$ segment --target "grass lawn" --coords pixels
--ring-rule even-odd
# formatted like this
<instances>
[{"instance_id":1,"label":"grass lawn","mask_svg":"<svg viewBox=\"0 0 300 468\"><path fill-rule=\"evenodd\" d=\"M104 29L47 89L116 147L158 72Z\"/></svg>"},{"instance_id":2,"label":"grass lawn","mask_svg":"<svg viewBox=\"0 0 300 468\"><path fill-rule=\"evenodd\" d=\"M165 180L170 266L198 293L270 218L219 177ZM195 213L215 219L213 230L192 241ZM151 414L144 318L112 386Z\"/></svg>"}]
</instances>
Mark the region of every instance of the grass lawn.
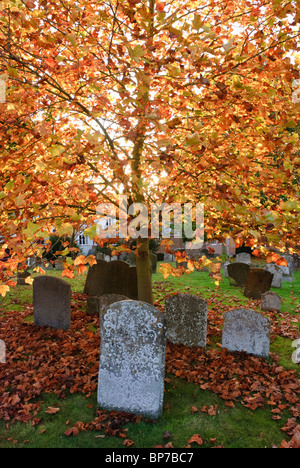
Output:
<instances>
[{"instance_id":1,"label":"grass lawn","mask_svg":"<svg viewBox=\"0 0 300 468\"><path fill-rule=\"evenodd\" d=\"M283 297L281 314L267 313L272 322L270 359L265 360L243 355L232 356L224 355L220 347L222 332L222 314L228 310L242 306L260 311L260 302L243 297L243 289L231 287L226 277L218 288L206 272L197 272L177 278L170 277L165 281L159 272L152 276L156 307L163 310L165 298L173 293L184 292L200 295L208 301L208 344L205 350L187 348L181 345L168 345L166 368L164 408L163 415L156 421L124 414L106 412L98 408L96 396L99 353L99 323L97 317L86 316L84 298L82 294L85 276L77 276L73 279L65 279L72 284L72 330L65 332L46 329L40 330L33 325L32 286L18 286L0 302L0 336L7 344L7 363L0 365L0 447L57 448L157 448L209 448L214 447L237 448L269 448L289 445L295 434L295 428L300 411L298 393L295 382L299 381L299 365L293 363L291 356L294 350L292 343L296 338L299 325L300 272L296 272L294 283L284 282L281 290L273 289ZM62 272L46 272L60 277ZM240 390L237 396L233 391L234 386Z\"/></svg>"}]
</instances>

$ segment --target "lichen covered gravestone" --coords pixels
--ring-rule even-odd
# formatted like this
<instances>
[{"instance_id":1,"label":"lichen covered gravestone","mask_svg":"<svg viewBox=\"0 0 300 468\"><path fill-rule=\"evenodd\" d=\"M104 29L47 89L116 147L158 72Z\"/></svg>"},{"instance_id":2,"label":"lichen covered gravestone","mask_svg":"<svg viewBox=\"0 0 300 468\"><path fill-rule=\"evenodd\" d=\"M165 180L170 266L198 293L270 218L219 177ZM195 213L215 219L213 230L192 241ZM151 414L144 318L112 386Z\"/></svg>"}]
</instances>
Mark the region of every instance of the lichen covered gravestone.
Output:
<instances>
[{"instance_id":1,"label":"lichen covered gravestone","mask_svg":"<svg viewBox=\"0 0 300 468\"><path fill-rule=\"evenodd\" d=\"M230 351L241 351L258 356L268 358L270 346L270 320L254 310L240 309L236 309L223 314L223 322L222 346Z\"/></svg>"},{"instance_id":2,"label":"lichen covered gravestone","mask_svg":"<svg viewBox=\"0 0 300 468\"><path fill-rule=\"evenodd\" d=\"M101 339L98 393L98 402L101 407L109 410L124 411L136 414L141 414L154 419L161 415L163 401L166 342L164 317L157 309L150 305L139 301L123 301L111 305L103 312L100 325Z\"/></svg>"},{"instance_id":3,"label":"lichen covered gravestone","mask_svg":"<svg viewBox=\"0 0 300 468\"><path fill-rule=\"evenodd\" d=\"M250 268L251 267L247 264L245 263L241 263L237 262L239 263L230 263L227 267L228 276L230 285L233 286L241 286L241 287L245 286L248 276Z\"/></svg>"},{"instance_id":4,"label":"lichen covered gravestone","mask_svg":"<svg viewBox=\"0 0 300 468\"><path fill-rule=\"evenodd\" d=\"M206 347L207 331L207 302L199 297L188 294L179 294L167 297L165 304L165 314L167 330L167 338L172 342L176 344L179 343L192 347Z\"/></svg>"},{"instance_id":5,"label":"lichen covered gravestone","mask_svg":"<svg viewBox=\"0 0 300 468\"><path fill-rule=\"evenodd\" d=\"M245 287L244 292L244 296L250 298L257 299L261 299L262 294L270 290L273 279L273 274L266 270L258 268L250 268Z\"/></svg>"},{"instance_id":6,"label":"lichen covered gravestone","mask_svg":"<svg viewBox=\"0 0 300 468\"><path fill-rule=\"evenodd\" d=\"M61 329L66 330L71 327L71 287L69 283L61 279L49 276L41 276L34 279L33 286L34 323L38 326L49 326L55 329Z\"/></svg>"}]
</instances>

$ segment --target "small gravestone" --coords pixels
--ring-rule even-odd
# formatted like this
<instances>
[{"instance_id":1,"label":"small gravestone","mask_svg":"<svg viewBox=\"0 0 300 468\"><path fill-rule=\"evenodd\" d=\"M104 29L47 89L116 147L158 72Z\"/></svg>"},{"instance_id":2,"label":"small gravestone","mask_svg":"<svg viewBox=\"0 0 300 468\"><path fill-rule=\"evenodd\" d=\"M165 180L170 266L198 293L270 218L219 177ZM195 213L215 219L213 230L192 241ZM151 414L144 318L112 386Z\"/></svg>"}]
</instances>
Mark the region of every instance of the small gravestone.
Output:
<instances>
[{"instance_id":1,"label":"small gravestone","mask_svg":"<svg viewBox=\"0 0 300 468\"><path fill-rule=\"evenodd\" d=\"M99 297L88 297L87 300L86 307L86 311L87 315L98 315L102 313L107 307L117 302L120 302L125 300L129 300L129 298L125 296L116 294L106 294L108 295L103 295Z\"/></svg>"},{"instance_id":2,"label":"small gravestone","mask_svg":"<svg viewBox=\"0 0 300 468\"><path fill-rule=\"evenodd\" d=\"M66 330L71 327L71 287L69 283L61 279L49 276L41 276L34 279L33 286L34 323L38 326L49 326L53 328Z\"/></svg>"},{"instance_id":3,"label":"small gravestone","mask_svg":"<svg viewBox=\"0 0 300 468\"><path fill-rule=\"evenodd\" d=\"M88 294L90 296L101 296L104 292L107 273L108 267L108 263L104 260L98 259L96 264L90 267L89 268L85 284L84 290L84 294Z\"/></svg>"},{"instance_id":4,"label":"small gravestone","mask_svg":"<svg viewBox=\"0 0 300 468\"><path fill-rule=\"evenodd\" d=\"M49 261L45 261L43 264L43 268L46 270L53 270L53 268L54 268L52 263Z\"/></svg>"},{"instance_id":5,"label":"small gravestone","mask_svg":"<svg viewBox=\"0 0 300 468\"><path fill-rule=\"evenodd\" d=\"M279 311L281 310L281 303L282 299L276 292L272 292L270 291L263 294L262 293L261 300L261 309L265 311L270 311L274 310Z\"/></svg>"},{"instance_id":6,"label":"small gravestone","mask_svg":"<svg viewBox=\"0 0 300 468\"><path fill-rule=\"evenodd\" d=\"M223 266L224 274L225 278L228 278L228 267L231 263L230 261L226 261Z\"/></svg>"},{"instance_id":7,"label":"small gravestone","mask_svg":"<svg viewBox=\"0 0 300 468\"><path fill-rule=\"evenodd\" d=\"M187 294L179 294L168 297L165 304L165 314L167 329L167 338L172 342L176 344L179 343L192 347L206 347L207 329L207 302L199 297Z\"/></svg>"},{"instance_id":8,"label":"small gravestone","mask_svg":"<svg viewBox=\"0 0 300 468\"><path fill-rule=\"evenodd\" d=\"M263 269L257 268L251 268L248 275L244 291L244 296L250 298L257 299L261 299L262 294L270 290L273 278L273 274Z\"/></svg>"},{"instance_id":9,"label":"small gravestone","mask_svg":"<svg viewBox=\"0 0 300 468\"><path fill-rule=\"evenodd\" d=\"M104 289L101 295L108 294L118 294L126 296L127 294L127 280L129 267L128 263L117 260L115 260L108 263L107 271L106 273L105 284Z\"/></svg>"},{"instance_id":10,"label":"small gravestone","mask_svg":"<svg viewBox=\"0 0 300 468\"><path fill-rule=\"evenodd\" d=\"M26 271L20 271L20 269L17 273L17 284L20 285L28 285L30 284L26 282L27 278L29 278L31 276L29 272L30 271L24 270Z\"/></svg>"},{"instance_id":11,"label":"small gravestone","mask_svg":"<svg viewBox=\"0 0 300 468\"><path fill-rule=\"evenodd\" d=\"M59 271L63 271L64 270L64 266L63 259L57 259L56 261L55 259L54 266L55 264L55 269Z\"/></svg>"},{"instance_id":12,"label":"small gravestone","mask_svg":"<svg viewBox=\"0 0 300 468\"><path fill-rule=\"evenodd\" d=\"M266 264L263 268L273 274L273 278L272 282L271 287L277 288L281 288L282 283L282 279L283 275L281 268L275 264Z\"/></svg>"},{"instance_id":13,"label":"small gravestone","mask_svg":"<svg viewBox=\"0 0 300 468\"><path fill-rule=\"evenodd\" d=\"M128 260L127 258L128 263L132 266L135 266L136 264L136 257L135 252L131 252L128 256Z\"/></svg>"},{"instance_id":14,"label":"small gravestone","mask_svg":"<svg viewBox=\"0 0 300 468\"><path fill-rule=\"evenodd\" d=\"M231 263L227 266L228 276L229 282L231 286L237 286L244 287L246 283L248 276L250 268L249 264L243 263Z\"/></svg>"},{"instance_id":15,"label":"small gravestone","mask_svg":"<svg viewBox=\"0 0 300 468\"><path fill-rule=\"evenodd\" d=\"M137 268L135 267L131 267L128 269L127 278L127 283L126 294L130 299L137 300L138 298L138 287Z\"/></svg>"},{"instance_id":16,"label":"small gravestone","mask_svg":"<svg viewBox=\"0 0 300 468\"><path fill-rule=\"evenodd\" d=\"M243 252L236 255L236 262L240 263L244 263L250 265L251 265L251 255L248 253Z\"/></svg>"},{"instance_id":17,"label":"small gravestone","mask_svg":"<svg viewBox=\"0 0 300 468\"><path fill-rule=\"evenodd\" d=\"M173 262L175 257L174 256L173 254L165 253L164 254L163 261L166 262Z\"/></svg>"},{"instance_id":18,"label":"small gravestone","mask_svg":"<svg viewBox=\"0 0 300 468\"><path fill-rule=\"evenodd\" d=\"M152 274L156 274L157 270L157 255L153 253L150 253L149 255L151 268Z\"/></svg>"},{"instance_id":19,"label":"small gravestone","mask_svg":"<svg viewBox=\"0 0 300 468\"><path fill-rule=\"evenodd\" d=\"M86 311L87 315L98 315L100 311L100 297L94 296L90 296L92 297L88 297L86 303Z\"/></svg>"},{"instance_id":20,"label":"small gravestone","mask_svg":"<svg viewBox=\"0 0 300 468\"><path fill-rule=\"evenodd\" d=\"M254 310L238 309L224 313L223 320L222 347L232 352L238 351L239 352L245 351L244 352L258 356L268 358L270 346L270 320Z\"/></svg>"},{"instance_id":21,"label":"small gravestone","mask_svg":"<svg viewBox=\"0 0 300 468\"><path fill-rule=\"evenodd\" d=\"M124 301L111 305L103 312L100 323L101 339L98 396L98 402L100 406L108 410L125 411L130 413L139 414L155 419L161 415L163 402L166 342L164 317L158 310L151 305L137 301Z\"/></svg>"},{"instance_id":22,"label":"small gravestone","mask_svg":"<svg viewBox=\"0 0 300 468\"><path fill-rule=\"evenodd\" d=\"M5 364L6 362L6 346L4 341L0 339L0 364Z\"/></svg>"}]
</instances>

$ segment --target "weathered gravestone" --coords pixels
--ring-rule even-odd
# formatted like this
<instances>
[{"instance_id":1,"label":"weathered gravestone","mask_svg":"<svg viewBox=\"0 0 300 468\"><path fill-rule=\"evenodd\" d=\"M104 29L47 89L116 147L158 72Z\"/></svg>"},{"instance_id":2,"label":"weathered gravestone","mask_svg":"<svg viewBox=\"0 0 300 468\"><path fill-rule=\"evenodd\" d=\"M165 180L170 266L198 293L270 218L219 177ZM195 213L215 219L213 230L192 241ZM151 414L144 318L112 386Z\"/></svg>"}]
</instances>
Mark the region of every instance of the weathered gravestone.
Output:
<instances>
[{"instance_id":1,"label":"weathered gravestone","mask_svg":"<svg viewBox=\"0 0 300 468\"><path fill-rule=\"evenodd\" d=\"M166 342L164 317L157 309L150 305L139 301L124 301L111 305L103 312L100 325L101 339L98 393L98 402L101 407L109 410L124 411L136 414L141 414L154 419L161 415L163 402Z\"/></svg>"},{"instance_id":2,"label":"weathered gravestone","mask_svg":"<svg viewBox=\"0 0 300 468\"><path fill-rule=\"evenodd\" d=\"M138 287L137 268L133 266L128 269L127 277L127 281L126 296L131 299L136 300L138 299Z\"/></svg>"},{"instance_id":3,"label":"weathered gravestone","mask_svg":"<svg viewBox=\"0 0 300 468\"><path fill-rule=\"evenodd\" d=\"M34 323L38 326L49 326L53 328L66 330L71 327L71 287L69 283L61 279L49 276L41 276L34 279L33 286Z\"/></svg>"},{"instance_id":4,"label":"weathered gravestone","mask_svg":"<svg viewBox=\"0 0 300 468\"><path fill-rule=\"evenodd\" d=\"M64 260L61 258L57 258L59 259L55 260L54 265L55 265L55 269L59 271L63 271L64 269Z\"/></svg>"},{"instance_id":5,"label":"weathered gravestone","mask_svg":"<svg viewBox=\"0 0 300 468\"><path fill-rule=\"evenodd\" d=\"M272 282L271 287L277 288L281 288L282 283L282 279L283 275L281 268L275 264L267 264L262 268L273 274L273 278Z\"/></svg>"},{"instance_id":6,"label":"weathered gravestone","mask_svg":"<svg viewBox=\"0 0 300 468\"><path fill-rule=\"evenodd\" d=\"M97 260L97 264L89 268L84 290L84 294L88 295L86 307L87 314L93 315L99 313L103 307L107 306L106 300L110 295L111 303L115 303L114 296L119 296L125 299L138 299L138 293L137 274L136 267L129 267L128 263L116 260L116 261L107 262L103 260Z\"/></svg>"},{"instance_id":7,"label":"weathered gravestone","mask_svg":"<svg viewBox=\"0 0 300 468\"><path fill-rule=\"evenodd\" d=\"M207 302L199 297L188 294L179 294L167 297L165 304L165 314L167 330L167 338L172 342L176 344L179 343L192 347L206 347L207 331Z\"/></svg>"},{"instance_id":8,"label":"weathered gravestone","mask_svg":"<svg viewBox=\"0 0 300 468\"><path fill-rule=\"evenodd\" d=\"M26 271L22 271L18 270L17 275L17 285L28 285L30 284L26 282L27 278L29 278L31 276L29 271L25 270Z\"/></svg>"},{"instance_id":9,"label":"weathered gravestone","mask_svg":"<svg viewBox=\"0 0 300 468\"><path fill-rule=\"evenodd\" d=\"M90 297L87 298L86 311L87 315L98 315L102 313L107 307L114 303L130 299L127 296L115 294L107 294L99 297L94 296Z\"/></svg>"},{"instance_id":10,"label":"weathered gravestone","mask_svg":"<svg viewBox=\"0 0 300 468\"><path fill-rule=\"evenodd\" d=\"M0 364L2 364L6 363L6 346L4 341L0 339Z\"/></svg>"},{"instance_id":11,"label":"weathered gravestone","mask_svg":"<svg viewBox=\"0 0 300 468\"><path fill-rule=\"evenodd\" d=\"M266 292L270 290L273 278L273 274L263 269L257 268L250 268L245 287L244 292L244 296L247 297L257 299L261 299L261 295Z\"/></svg>"},{"instance_id":12,"label":"weathered gravestone","mask_svg":"<svg viewBox=\"0 0 300 468\"><path fill-rule=\"evenodd\" d=\"M251 267L247 264L245 263L241 263L237 262L239 263L230 263L227 267L228 276L230 285L233 286L239 286L241 287L245 286L248 276L250 268Z\"/></svg>"},{"instance_id":13,"label":"weathered gravestone","mask_svg":"<svg viewBox=\"0 0 300 468\"><path fill-rule=\"evenodd\" d=\"M151 253L149 254L150 260L150 262L152 274L156 274L157 270L157 255L153 253Z\"/></svg>"},{"instance_id":14,"label":"weathered gravestone","mask_svg":"<svg viewBox=\"0 0 300 468\"><path fill-rule=\"evenodd\" d=\"M114 294L127 295L127 282L129 267L128 263L117 260L115 260L108 263L108 266L106 276L104 289L103 294Z\"/></svg>"},{"instance_id":15,"label":"weathered gravestone","mask_svg":"<svg viewBox=\"0 0 300 468\"><path fill-rule=\"evenodd\" d=\"M261 295L261 309L266 311L270 311L274 310L279 311L281 310L281 303L282 299L277 293L269 291Z\"/></svg>"},{"instance_id":16,"label":"weathered gravestone","mask_svg":"<svg viewBox=\"0 0 300 468\"><path fill-rule=\"evenodd\" d=\"M224 274L225 278L228 278L228 267L231 263L230 261L226 261L223 266Z\"/></svg>"},{"instance_id":17,"label":"weathered gravestone","mask_svg":"<svg viewBox=\"0 0 300 468\"><path fill-rule=\"evenodd\" d=\"M90 267L89 268L84 289L84 294L88 294L90 296L99 296L104 294L105 284L108 267L109 263L104 260L99 259L96 264Z\"/></svg>"},{"instance_id":18,"label":"weathered gravestone","mask_svg":"<svg viewBox=\"0 0 300 468\"><path fill-rule=\"evenodd\" d=\"M152 274L156 274L157 270L157 255L151 252L149 254L150 265ZM131 266L135 266L136 264L136 254L133 252L131 252L128 256L128 261Z\"/></svg>"},{"instance_id":19,"label":"weathered gravestone","mask_svg":"<svg viewBox=\"0 0 300 468\"><path fill-rule=\"evenodd\" d=\"M251 255L249 253L243 252L236 255L236 262L240 263L244 263L250 265L251 265Z\"/></svg>"},{"instance_id":20,"label":"weathered gravestone","mask_svg":"<svg viewBox=\"0 0 300 468\"><path fill-rule=\"evenodd\" d=\"M239 352L245 351L244 352L258 356L268 358L270 346L270 320L254 310L238 309L224 313L223 320L222 347L232 352L238 351Z\"/></svg>"}]
</instances>

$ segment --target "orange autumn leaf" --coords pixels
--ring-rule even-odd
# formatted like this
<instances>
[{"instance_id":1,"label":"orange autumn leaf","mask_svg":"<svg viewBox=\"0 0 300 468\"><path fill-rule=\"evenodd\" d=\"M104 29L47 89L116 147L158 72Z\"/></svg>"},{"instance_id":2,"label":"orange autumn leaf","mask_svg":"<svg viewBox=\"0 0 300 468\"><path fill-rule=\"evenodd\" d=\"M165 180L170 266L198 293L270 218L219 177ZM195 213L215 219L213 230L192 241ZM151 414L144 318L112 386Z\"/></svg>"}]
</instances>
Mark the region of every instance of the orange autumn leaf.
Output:
<instances>
[{"instance_id":1,"label":"orange autumn leaf","mask_svg":"<svg viewBox=\"0 0 300 468\"><path fill-rule=\"evenodd\" d=\"M189 440L188 442L189 444L196 443L199 445L203 445L203 441L202 437L198 434L194 434Z\"/></svg>"}]
</instances>

